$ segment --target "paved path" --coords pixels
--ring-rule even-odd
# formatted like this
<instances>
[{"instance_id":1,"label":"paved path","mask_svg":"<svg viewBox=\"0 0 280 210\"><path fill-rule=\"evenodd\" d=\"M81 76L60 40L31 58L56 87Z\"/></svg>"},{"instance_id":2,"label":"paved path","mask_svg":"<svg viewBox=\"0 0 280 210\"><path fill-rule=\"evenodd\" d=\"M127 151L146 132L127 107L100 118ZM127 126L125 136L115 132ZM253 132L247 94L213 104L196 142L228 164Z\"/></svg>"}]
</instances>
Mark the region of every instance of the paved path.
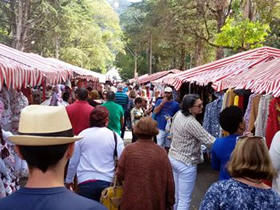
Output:
<instances>
[{"instance_id":1,"label":"paved path","mask_svg":"<svg viewBox=\"0 0 280 210\"><path fill-rule=\"evenodd\" d=\"M218 172L213 170L209 162L206 162L199 165L198 166L198 173L194 191L193 191L191 207L190 209L193 210L197 210L199 207L201 200L202 200L205 193L209 187L212 183L218 180ZM132 136L131 131L126 131L125 134L124 139L125 145L131 142Z\"/></svg>"},{"instance_id":2,"label":"paved path","mask_svg":"<svg viewBox=\"0 0 280 210\"><path fill-rule=\"evenodd\" d=\"M209 162L207 163L203 163L199 165L198 166L198 174L195 186L192 197L191 210L197 210L199 207L200 203L204 196L207 190L212 183L218 180L219 173L218 172L213 170L211 167L210 163Z\"/></svg>"}]
</instances>

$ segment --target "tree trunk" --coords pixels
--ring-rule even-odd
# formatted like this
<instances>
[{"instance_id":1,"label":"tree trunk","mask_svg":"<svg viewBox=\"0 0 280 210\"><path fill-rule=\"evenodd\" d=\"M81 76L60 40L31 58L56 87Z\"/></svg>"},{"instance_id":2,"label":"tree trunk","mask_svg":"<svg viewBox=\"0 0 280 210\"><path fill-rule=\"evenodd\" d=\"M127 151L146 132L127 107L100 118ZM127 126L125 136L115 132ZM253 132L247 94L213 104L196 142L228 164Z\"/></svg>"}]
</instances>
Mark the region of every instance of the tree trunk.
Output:
<instances>
[{"instance_id":1,"label":"tree trunk","mask_svg":"<svg viewBox=\"0 0 280 210\"><path fill-rule=\"evenodd\" d=\"M223 10L218 10L217 13L217 30L219 34L221 31L221 29L225 23L225 18ZM224 57L224 51L222 47L220 47L216 49L216 60L220 59Z\"/></svg>"},{"instance_id":2,"label":"tree trunk","mask_svg":"<svg viewBox=\"0 0 280 210\"><path fill-rule=\"evenodd\" d=\"M227 4L227 0L216 0L216 14L217 28L217 32L219 33L221 32L221 28L224 26L225 22L225 11L228 5ZM223 48L220 47L216 49L216 58L217 60L223 58L224 56L224 52Z\"/></svg>"},{"instance_id":3,"label":"tree trunk","mask_svg":"<svg viewBox=\"0 0 280 210\"><path fill-rule=\"evenodd\" d=\"M59 44L59 38L57 33L55 36L55 58L59 59L59 47L60 49Z\"/></svg>"},{"instance_id":4,"label":"tree trunk","mask_svg":"<svg viewBox=\"0 0 280 210\"><path fill-rule=\"evenodd\" d=\"M254 11L252 0L246 0L244 4L243 14L244 18L247 18L252 21L253 19L254 13L253 9Z\"/></svg>"},{"instance_id":5,"label":"tree trunk","mask_svg":"<svg viewBox=\"0 0 280 210\"><path fill-rule=\"evenodd\" d=\"M185 64L186 52L185 47L183 44L181 47L180 64L179 69L181 70L185 70Z\"/></svg>"},{"instance_id":6,"label":"tree trunk","mask_svg":"<svg viewBox=\"0 0 280 210\"><path fill-rule=\"evenodd\" d=\"M196 39L195 52L194 58L195 62L195 66L199 66L203 64L204 62L203 49L204 51L204 44L202 40L198 38Z\"/></svg>"},{"instance_id":7,"label":"tree trunk","mask_svg":"<svg viewBox=\"0 0 280 210\"><path fill-rule=\"evenodd\" d=\"M12 22L16 23L12 26L12 33L13 37L12 46L13 47L19 50L23 51L25 47L25 43L29 29L28 23L30 8L30 0L24 0L16 1L18 0L13 0L9 3L11 3L11 9L13 13Z\"/></svg>"},{"instance_id":8,"label":"tree trunk","mask_svg":"<svg viewBox=\"0 0 280 210\"><path fill-rule=\"evenodd\" d=\"M135 50L134 55L134 78L137 78L138 77L137 66L137 53Z\"/></svg>"},{"instance_id":9,"label":"tree trunk","mask_svg":"<svg viewBox=\"0 0 280 210\"><path fill-rule=\"evenodd\" d=\"M152 34L150 31L149 49L149 74L152 74Z\"/></svg>"}]
</instances>

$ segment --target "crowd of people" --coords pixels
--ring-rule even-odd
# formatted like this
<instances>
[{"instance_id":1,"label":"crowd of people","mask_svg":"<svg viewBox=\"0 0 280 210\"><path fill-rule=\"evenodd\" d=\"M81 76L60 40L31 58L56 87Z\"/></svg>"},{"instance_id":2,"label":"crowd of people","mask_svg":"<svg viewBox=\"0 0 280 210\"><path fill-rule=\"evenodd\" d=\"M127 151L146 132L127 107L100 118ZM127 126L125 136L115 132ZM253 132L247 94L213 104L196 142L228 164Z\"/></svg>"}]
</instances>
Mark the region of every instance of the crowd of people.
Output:
<instances>
[{"instance_id":1,"label":"crowd of people","mask_svg":"<svg viewBox=\"0 0 280 210\"><path fill-rule=\"evenodd\" d=\"M263 138L246 133L242 110L236 106L227 107L219 113L219 122L221 127L226 134L221 138L216 138L207 132L197 120L197 116L203 112L203 102L197 94L186 94L179 103L174 90L170 87L156 88L149 84L143 86L119 83L114 85L108 83L97 88L87 87L71 88L67 86L56 86L49 98L41 105L30 105L22 110L17 135L9 135L5 140L0 134L1 140L15 145L15 151L19 157L27 162L29 173L27 183L11 195L0 200L0 209L22 209L22 205L27 209L106 209L100 202L102 192L105 188L109 187L115 178L122 184L123 193L119 208L125 210L185 210L190 209L192 192L195 186L197 174L197 165L202 162L201 153L201 144L210 149L212 167L220 172L219 181L211 185L203 198L199 208L203 210L220 209L280 209L280 183L278 175L280 156L280 132L275 135L269 152ZM123 139L127 130L132 130L132 142L126 145ZM114 156L116 151L118 162L116 167ZM268 185L272 182L272 188Z\"/></svg>"}]
</instances>

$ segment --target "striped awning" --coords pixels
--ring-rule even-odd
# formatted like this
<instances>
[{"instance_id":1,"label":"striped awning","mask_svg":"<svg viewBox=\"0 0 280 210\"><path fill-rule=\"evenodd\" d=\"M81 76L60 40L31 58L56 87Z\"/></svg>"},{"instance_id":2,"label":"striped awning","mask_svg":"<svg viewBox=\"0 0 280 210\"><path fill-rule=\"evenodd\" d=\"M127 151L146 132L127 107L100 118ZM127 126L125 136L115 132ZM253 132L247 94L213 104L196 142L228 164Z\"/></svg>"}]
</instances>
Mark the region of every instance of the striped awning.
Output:
<instances>
[{"instance_id":1,"label":"striped awning","mask_svg":"<svg viewBox=\"0 0 280 210\"><path fill-rule=\"evenodd\" d=\"M138 80L139 84L143 84L148 82L152 82L166 76L167 75L171 74L175 74L180 72L182 71L175 69L171 69L173 70L169 70L158 72L157 72L146 77L141 78L141 79L139 78Z\"/></svg>"},{"instance_id":2,"label":"striped awning","mask_svg":"<svg viewBox=\"0 0 280 210\"><path fill-rule=\"evenodd\" d=\"M276 58L259 64L254 67L235 76L230 76L217 84L216 84L219 89L233 88L242 89L250 89L252 92L260 94L262 93L271 94L276 97L280 97L280 58Z\"/></svg>"},{"instance_id":3,"label":"striped awning","mask_svg":"<svg viewBox=\"0 0 280 210\"><path fill-rule=\"evenodd\" d=\"M182 83L187 82L195 83L202 86L212 83L213 88L218 91L228 88L222 81L230 77L232 79L243 72L245 72L257 65L267 62L269 60L280 57L280 50L275 48L267 47L263 47L252 50L236 54L232 56L225 58L200 66L190 69L178 74L176 74L172 77L167 78L164 83L174 86L178 90L182 84Z\"/></svg>"},{"instance_id":4,"label":"striped awning","mask_svg":"<svg viewBox=\"0 0 280 210\"><path fill-rule=\"evenodd\" d=\"M61 68L71 72L76 77L88 80L89 81L94 81L98 82L103 76L102 74L85 69L73 65L59 60L54 58L46 58L48 61L53 63L57 65Z\"/></svg>"},{"instance_id":5,"label":"striped awning","mask_svg":"<svg viewBox=\"0 0 280 210\"><path fill-rule=\"evenodd\" d=\"M48 59L33 53L28 53L22 52L7 46L0 44L0 90L5 83L8 88L19 89L22 87L41 85L43 80L50 84L57 84L63 82L76 76L89 80L98 81L98 77L99 73L97 73L78 67L72 65L55 59Z\"/></svg>"},{"instance_id":6,"label":"striped awning","mask_svg":"<svg viewBox=\"0 0 280 210\"><path fill-rule=\"evenodd\" d=\"M146 74L139 76L140 77L130 79L129 82L130 83L137 82L135 81L141 80L146 77L150 75L147 74Z\"/></svg>"}]
</instances>

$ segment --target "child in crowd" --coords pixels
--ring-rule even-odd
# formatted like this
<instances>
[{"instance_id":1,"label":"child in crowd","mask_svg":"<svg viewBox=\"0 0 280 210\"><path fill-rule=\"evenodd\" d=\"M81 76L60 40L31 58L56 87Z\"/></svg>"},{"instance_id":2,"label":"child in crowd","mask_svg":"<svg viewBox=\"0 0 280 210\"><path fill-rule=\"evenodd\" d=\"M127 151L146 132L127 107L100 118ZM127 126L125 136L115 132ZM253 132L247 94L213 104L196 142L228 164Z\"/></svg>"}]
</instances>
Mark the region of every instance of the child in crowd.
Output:
<instances>
[{"instance_id":1,"label":"child in crowd","mask_svg":"<svg viewBox=\"0 0 280 210\"><path fill-rule=\"evenodd\" d=\"M135 106L131 111L131 115L132 129L132 136L133 134L132 142L135 142L136 141L136 137L133 132L133 126L144 116L144 112L142 108L142 99L141 97L137 97L134 102Z\"/></svg>"}]
</instances>

